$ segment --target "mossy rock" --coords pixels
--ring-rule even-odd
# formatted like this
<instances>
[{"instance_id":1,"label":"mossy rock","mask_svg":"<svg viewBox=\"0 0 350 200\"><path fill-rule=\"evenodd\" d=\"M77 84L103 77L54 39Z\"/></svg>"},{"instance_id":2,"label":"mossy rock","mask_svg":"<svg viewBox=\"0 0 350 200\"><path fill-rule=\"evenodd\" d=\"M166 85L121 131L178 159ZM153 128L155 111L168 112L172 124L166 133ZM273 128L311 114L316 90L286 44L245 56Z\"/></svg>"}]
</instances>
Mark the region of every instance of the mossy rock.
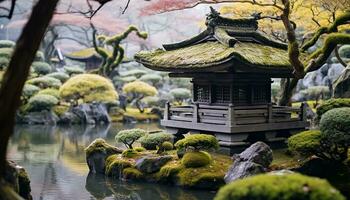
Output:
<instances>
[{"instance_id":1,"label":"mossy rock","mask_svg":"<svg viewBox=\"0 0 350 200\"><path fill-rule=\"evenodd\" d=\"M143 178L143 173L136 169L136 168L129 167L122 170L124 171L122 172L123 176L124 179L139 180Z\"/></svg>"},{"instance_id":2,"label":"mossy rock","mask_svg":"<svg viewBox=\"0 0 350 200\"><path fill-rule=\"evenodd\" d=\"M175 179L177 174L184 168L182 164L180 162L176 161L171 161L160 169L158 173L157 171L156 178L157 180L161 182L174 182L174 178Z\"/></svg>"},{"instance_id":3,"label":"mossy rock","mask_svg":"<svg viewBox=\"0 0 350 200\"><path fill-rule=\"evenodd\" d=\"M313 155L320 150L321 134L322 133L318 130L308 130L310 131L305 131L292 136L288 140L288 148L291 152L300 154L305 156L309 156Z\"/></svg>"},{"instance_id":4,"label":"mossy rock","mask_svg":"<svg viewBox=\"0 0 350 200\"><path fill-rule=\"evenodd\" d=\"M176 149L186 149L189 147L196 148L194 149L201 150L208 150L217 149L219 148L219 144L218 141L215 136L206 134L192 134L194 135L189 135L185 137L185 138L178 141L175 144Z\"/></svg>"},{"instance_id":5,"label":"mossy rock","mask_svg":"<svg viewBox=\"0 0 350 200\"><path fill-rule=\"evenodd\" d=\"M133 158L139 155L139 154L136 150L132 149L127 149L122 152L122 157L127 158Z\"/></svg>"},{"instance_id":6,"label":"mossy rock","mask_svg":"<svg viewBox=\"0 0 350 200\"><path fill-rule=\"evenodd\" d=\"M107 143L104 139L100 138L96 139L89 145L89 146L85 148L86 157L88 157L94 153L104 153L108 155L116 154L118 153L122 153L122 150L118 149L118 148L111 145Z\"/></svg>"},{"instance_id":7,"label":"mossy rock","mask_svg":"<svg viewBox=\"0 0 350 200\"><path fill-rule=\"evenodd\" d=\"M309 177L303 175L297 174L275 175L267 174L250 177L245 179L238 180L227 185L220 189L215 198L215 200L262 200L260 199L269 200L318 200L345 200L345 197L325 180Z\"/></svg>"},{"instance_id":8,"label":"mossy rock","mask_svg":"<svg viewBox=\"0 0 350 200\"><path fill-rule=\"evenodd\" d=\"M187 168L194 168L203 167L208 165L211 163L212 159L211 155L209 153L202 151L196 151L194 152L189 152L185 153L185 154L181 160L181 163Z\"/></svg>"},{"instance_id":9,"label":"mossy rock","mask_svg":"<svg viewBox=\"0 0 350 200\"><path fill-rule=\"evenodd\" d=\"M106 166L105 171L105 175L116 178L119 178L122 174L123 170L126 168L133 167L133 165L131 161L122 158L118 155L111 155L106 159L105 166Z\"/></svg>"}]
</instances>

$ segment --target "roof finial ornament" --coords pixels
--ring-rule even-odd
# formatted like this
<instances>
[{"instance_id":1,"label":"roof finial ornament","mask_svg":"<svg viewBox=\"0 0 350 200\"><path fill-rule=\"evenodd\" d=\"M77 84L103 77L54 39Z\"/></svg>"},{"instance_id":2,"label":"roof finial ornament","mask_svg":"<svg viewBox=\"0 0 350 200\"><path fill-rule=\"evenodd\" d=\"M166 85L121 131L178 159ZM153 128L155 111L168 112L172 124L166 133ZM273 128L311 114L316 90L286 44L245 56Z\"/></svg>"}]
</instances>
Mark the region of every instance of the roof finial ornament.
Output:
<instances>
[{"instance_id":1,"label":"roof finial ornament","mask_svg":"<svg viewBox=\"0 0 350 200\"><path fill-rule=\"evenodd\" d=\"M217 11L211 6L210 7L210 12L208 15L207 13L206 24L208 27L213 27L217 25L217 22L220 17L220 13Z\"/></svg>"},{"instance_id":2,"label":"roof finial ornament","mask_svg":"<svg viewBox=\"0 0 350 200\"><path fill-rule=\"evenodd\" d=\"M213 16L211 17L216 17L220 16L220 13L217 11L211 6L210 5L210 9L211 13L209 15Z\"/></svg>"}]
</instances>

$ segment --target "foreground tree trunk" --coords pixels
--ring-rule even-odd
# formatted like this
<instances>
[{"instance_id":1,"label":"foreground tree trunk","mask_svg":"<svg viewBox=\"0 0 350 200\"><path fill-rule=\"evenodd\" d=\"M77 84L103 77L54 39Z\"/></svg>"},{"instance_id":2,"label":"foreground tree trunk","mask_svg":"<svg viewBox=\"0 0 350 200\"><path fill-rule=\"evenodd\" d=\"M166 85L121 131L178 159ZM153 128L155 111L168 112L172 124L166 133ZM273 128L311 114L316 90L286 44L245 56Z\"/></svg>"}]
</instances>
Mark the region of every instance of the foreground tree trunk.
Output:
<instances>
[{"instance_id":1,"label":"foreground tree trunk","mask_svg":"<svg viewBox=\"0 0 350 200\"><path fill-rule=\"evenodd\" d=\"M20 98L22 91L24 85L29 73L29 70L38 49L54 13L57 4L59 0L39 0L34 7L31 15L18 40L7 70L4 75L0 91L0 111L1 109L0 118L0 181L4 175L5 169L6 155L8 143L14 129L15 121L15 114L20 104Z\"/></svg>"}]
</instances>

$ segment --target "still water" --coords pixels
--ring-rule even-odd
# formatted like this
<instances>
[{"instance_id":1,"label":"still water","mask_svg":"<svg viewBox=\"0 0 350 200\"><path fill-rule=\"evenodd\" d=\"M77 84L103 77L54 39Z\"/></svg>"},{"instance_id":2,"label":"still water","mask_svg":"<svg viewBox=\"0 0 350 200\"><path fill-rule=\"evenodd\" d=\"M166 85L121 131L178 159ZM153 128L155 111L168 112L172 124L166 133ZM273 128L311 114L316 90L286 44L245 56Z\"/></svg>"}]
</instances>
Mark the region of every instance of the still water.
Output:
<instances>
[{"instance_id":1,"label":"still water","mask_svg":"<svg viewBox=\"0 0 350 200\"><path fill-rule=\"evenodd\" d=\"M67 127L53 126L38 126L36 125L16 126L15 133L10 143L8 154L8 158L15 161L26 169L30 176L33 198L36 200L60 200L101 199L136 200L210 200L215 196L215 192L195 190L186 190L175 186L144 183L126 182L110 179L97 175L89 175L88 168L86 164L84 148L97 138L103 138L111 144L115 144L114 136L120 130L130 128L141 128L151 131L160 129L159 124L137 124L131 125L114 124L106 126L71 126Z\"/></svg>"}]
</instances>

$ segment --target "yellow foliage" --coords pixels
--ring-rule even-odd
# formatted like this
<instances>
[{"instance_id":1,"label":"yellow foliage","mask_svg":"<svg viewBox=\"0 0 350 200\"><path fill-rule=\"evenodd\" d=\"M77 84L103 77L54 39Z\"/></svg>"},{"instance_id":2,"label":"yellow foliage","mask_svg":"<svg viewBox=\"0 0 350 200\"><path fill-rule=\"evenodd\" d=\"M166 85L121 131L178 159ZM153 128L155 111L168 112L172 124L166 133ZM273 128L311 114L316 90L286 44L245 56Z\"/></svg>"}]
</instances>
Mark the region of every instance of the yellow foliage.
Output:
<instances>
[{"instance_id":1,"label":"yellow foliage","mask_svg":"<svg viewBox=\"0 0 350 200\"><path fill-rule=\"evenodd\" d=\"M159 116L151 113L151 109L147 108L145 110L142 114L139 110L139 109L128 107L127 106L126 113L124 115L126 116L135 118L137 121L154 120L159 120Z\"/></svg>"},{"instance_id":2,"label":"yellow foliage","mask_svg":"<svg viewBox=\"0 0 350 200\"><path fill-rule=\"evenodd\" d=\"M64 84L62 86L59 91L62 99L69 100L77 100L81 99L83 102L87 103L95 101L98 102L114 102L118 99L118 95L111 81L101 76L94 74L81 74L75 76L71 78Z\"/></svg>"},{"instance_id":3,"label":"yellow foliage","mask_svg":"<svg viewBox=\"0 0 350 200\"><path fill-rule=\"evenodd\" d=\"M152 86L147 83L140 81L136 81L128 83L123 86L123 92L128 93L132 93L141 94L145 96L154 96L158 94L158 92L156 88Z\"/></svg>"}]
</instances>

